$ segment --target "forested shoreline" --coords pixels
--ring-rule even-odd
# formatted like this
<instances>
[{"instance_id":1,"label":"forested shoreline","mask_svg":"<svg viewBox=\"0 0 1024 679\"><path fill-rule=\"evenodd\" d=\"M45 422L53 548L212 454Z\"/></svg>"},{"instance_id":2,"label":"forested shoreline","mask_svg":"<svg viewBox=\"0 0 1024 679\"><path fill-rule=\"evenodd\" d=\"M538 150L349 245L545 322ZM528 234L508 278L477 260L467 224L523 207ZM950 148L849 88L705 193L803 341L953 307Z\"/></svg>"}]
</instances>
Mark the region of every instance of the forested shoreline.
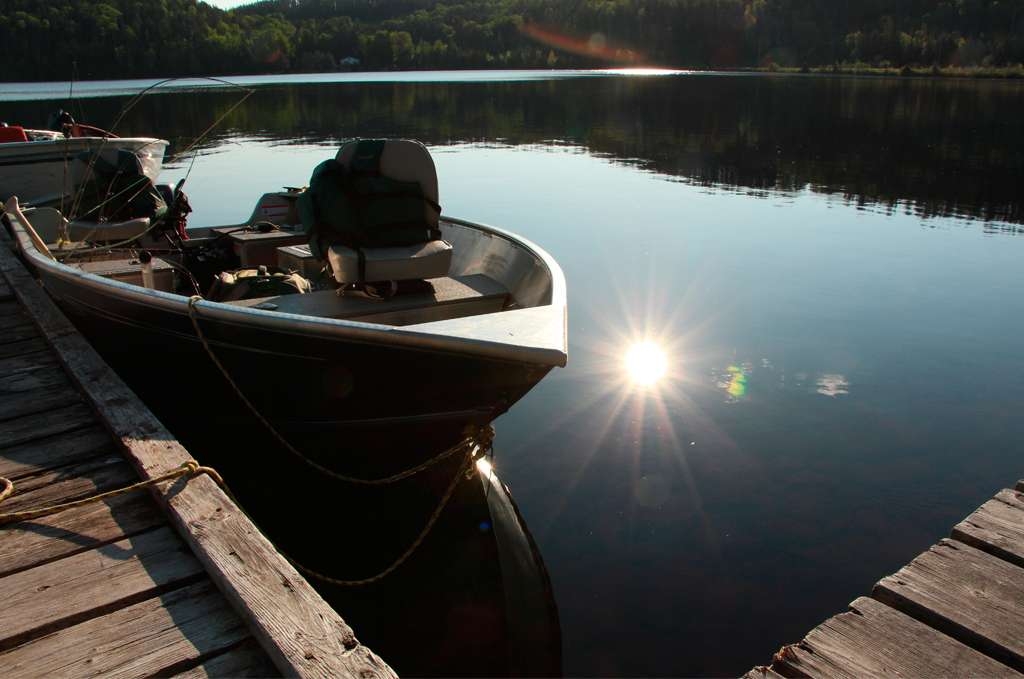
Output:
<instances>
[{"instance_id":1,"label":"forested shoreline","mask_svg":"<svg viewBox=\"0 0 1024 679\"><path fill-rule=\"evenodd\" d=\"M640 66L705 69L757 68L836 71L1024 75L1024 0L568 0L559 3L540 0L262 0L227 12L195 0L4 0L0 29L6 57L1 81L16 81L362 70Z\"/></svg>"}]
</instances>

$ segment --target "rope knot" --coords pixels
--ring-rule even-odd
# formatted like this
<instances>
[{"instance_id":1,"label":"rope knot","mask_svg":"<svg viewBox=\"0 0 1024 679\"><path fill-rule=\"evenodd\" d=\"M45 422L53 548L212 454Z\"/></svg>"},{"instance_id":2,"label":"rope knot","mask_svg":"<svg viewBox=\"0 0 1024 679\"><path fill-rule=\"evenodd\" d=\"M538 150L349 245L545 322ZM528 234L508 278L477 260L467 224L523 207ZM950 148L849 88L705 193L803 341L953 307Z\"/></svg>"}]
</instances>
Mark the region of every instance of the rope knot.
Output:
<instances>
[{"instance_id":1,"label":"rope knot","mask_svg":"<svg viewBox=\"0 0 1024 679\"><path fill-rule=\"evenodd\" d=\"M493 441L495 436L495 432L493 426L487 424L485 425L472 425L468 428L467 437L471 442L476 444L482 451L489 451L493 445Z\"/></svg>"}]
</instances>

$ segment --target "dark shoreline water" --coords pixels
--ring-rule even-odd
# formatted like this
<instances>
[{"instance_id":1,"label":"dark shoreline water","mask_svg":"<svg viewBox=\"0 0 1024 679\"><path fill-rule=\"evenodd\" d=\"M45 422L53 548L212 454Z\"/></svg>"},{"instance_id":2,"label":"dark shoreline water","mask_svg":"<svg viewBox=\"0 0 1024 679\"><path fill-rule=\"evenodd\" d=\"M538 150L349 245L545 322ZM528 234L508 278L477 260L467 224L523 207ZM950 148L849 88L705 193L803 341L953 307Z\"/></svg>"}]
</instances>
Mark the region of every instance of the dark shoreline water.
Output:
<instances>
[{"instance_id":1,"label":"dark shoreline water","mask_svg":"<svg viewBox=\"0 0 1024 679\"><path fill-rule=\"evenodd\" d=\"M352 136L410 136L429 143L438 167L445 212L511 229L550 250L566 272L569 291L570 365L553 373L497 423L496 468L509 484L550 571L562 626L565 669L569 675L735 675L762 662L924 549L999 488L1024 474L1024 361L1018 347L1024 324L1021 282L1024 164L1024 83L1007 81L747 76L598 77L514 82L447 82L274 85L261 88L206 139L193 167L189 157L171 165L167 179L188 175L196 225L244 219L262 191L306 182L312 167ZM143 100L126 120L122 133L155 134L181 148L238 100L232 91L175 93ZM639 338L657 341L669 355L669 376L652 390L631 384L622 367L624 351ZM54 102L0 102L0 118L26 122L45 119ZM86 119L99 125L111 120L126 100L122 97L80 101Z\"/></svg>"}]
</instances>

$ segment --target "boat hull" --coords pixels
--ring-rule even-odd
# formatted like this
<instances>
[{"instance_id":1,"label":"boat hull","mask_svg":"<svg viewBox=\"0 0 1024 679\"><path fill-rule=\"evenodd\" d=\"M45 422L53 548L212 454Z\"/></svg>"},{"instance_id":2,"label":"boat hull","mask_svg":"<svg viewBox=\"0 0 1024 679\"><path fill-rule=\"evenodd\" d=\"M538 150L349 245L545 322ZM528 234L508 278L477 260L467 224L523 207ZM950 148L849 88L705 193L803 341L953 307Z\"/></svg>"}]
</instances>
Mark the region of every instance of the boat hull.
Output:
<instances>
[{"instance_id":1,"label":"boat hull","mask_svg":"<svg viewBox=\"0 0 1024 679\"><path fill-rule=\"evenodd\" d=\"M16 196L24 203L38 203L57 200L63 195L70 195L74 189L70 162L83 152L95 153L102 149L117 148L130 151L140 159L144 173L150 180L155 181L161 169L164 155L168 142L163 140L147 138L127 138L75 137L48 141L15 142L0 144L0 200L4 201L11 196Z\"/></svg>"},{"instance_id":2,"label":"boat hull","mask_svg":"<svg viewBox=\"0 0 1024 679\"><path fill-rule=\"evenodd\" d=\"M41 271L42 282L63 310L117 372L173 428L194 429L198 417L229 431L255 430L265 439L273 434L251 413L254 408L295 448L311 458L342 471L372 475L393 472L424 460L458 440L467 425L488 423L509 408L547 374L551 366L504 360L459 352L426 349L296 333L280 328L234 323L199 316L198 322L211 350L231 378L232 385L215 366L187 314L116 295Z\"/></svg>"}]
</instances>

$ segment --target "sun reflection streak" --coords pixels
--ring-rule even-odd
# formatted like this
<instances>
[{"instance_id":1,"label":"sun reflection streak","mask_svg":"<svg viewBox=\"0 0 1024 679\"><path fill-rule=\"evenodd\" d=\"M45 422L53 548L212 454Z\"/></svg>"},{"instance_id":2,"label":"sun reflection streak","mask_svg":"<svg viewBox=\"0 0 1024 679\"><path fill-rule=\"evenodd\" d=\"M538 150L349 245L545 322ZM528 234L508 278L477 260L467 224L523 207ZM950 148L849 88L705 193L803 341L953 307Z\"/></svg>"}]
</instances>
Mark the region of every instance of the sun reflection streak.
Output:
<instances>
[{"instance_id":1,"label":"sun reflection streak","mask_svg":"<svg viewBox=\"0 0 1024 679\"><path fill-rule=\"evenodd\" d=\"M709 305L702 291L708 277L699 275L708 266L697 262L692 284L672 287L648 261L648 280L638 286L611 285L606 296L576 316L576 322L588 332L576 334L569 370L560 378L572 382L573 400L524 439L522 446L545 448L549 436L562 441L562 450L571 454L556 456L563 486L539 529L542 533L553 528L595 471L618 470L629 479L630 495L622 509L627 526L641 517L645 507L633 490L648 487L640 481L647 475L659 475L667 490L664 502L686 504L701 525L707 547L716 553L720 547L719 530L711 522L704 507L703 494L693 470L695 455L716 457L754 472L759 462L743 451L702 404L715 385L700 367L721 362L718 347L707 340L707 335L731 309Z\"/></svg>"},{"instance_id":2,"label":"sun reflection streak","mask_svg":"<svg viewBox=\"0 0 1024 679\"><path fill-rule=\"evenodd\" d=\"M665 376L668 366L668 358L663 350L656 342L648 341L641 341L631 345L626 352L624 359L625 368L628 375L634 383L644 386L653 386Z\"/></svg>"}]
</instances>

